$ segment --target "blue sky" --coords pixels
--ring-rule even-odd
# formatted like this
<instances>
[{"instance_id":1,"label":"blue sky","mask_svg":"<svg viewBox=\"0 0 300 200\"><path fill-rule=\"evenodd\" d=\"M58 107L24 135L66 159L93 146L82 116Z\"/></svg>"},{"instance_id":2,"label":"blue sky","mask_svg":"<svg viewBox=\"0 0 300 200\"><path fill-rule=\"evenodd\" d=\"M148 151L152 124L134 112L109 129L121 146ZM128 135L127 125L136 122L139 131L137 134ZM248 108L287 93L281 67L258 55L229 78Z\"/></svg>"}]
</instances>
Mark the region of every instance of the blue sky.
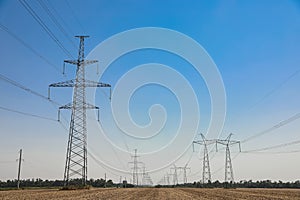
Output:
<instances>
[{"instance_id":1,"label":"blue sky","mask_svg":"<svg viewBox=\"0 0 300 200\"><path fill-rule=\"evenodd\" d=\"M300 5L299 1L175 1L168 0L164 1L137 0L123 1L48 1L42 0L55 15L70 37L66 38L49 18L38 2L27 1L49 28L69 51L76 57L78 42L72 35L87 34L91 36L86 42L86 55L100 43L113 35L133 28L150 27L159 27L171 29L183 33L201 44L217 65L224 83L227 99L227 108L226 119L221 137L226 137L230 132L234 133L234 139L242 140L254 134L269 128L280 122L300 112L299 104L300 100L299 88L300 84L300 73L295 73L299 70L300 56ZM53 66L49 65L5 31L0 30L1 50L0 48L1 64L0 73L46 96L49 83L71 79L75 72L74 66L66 66L67 77L61 75L62 63L68 57L29 14L19 1L1 0L0 5L0 23L28 44L37 52L51 62ZM23 148L25 159L23 173L24 178L38 177L51 179L62 178L67 140L67 133L57 122L38 119L0 110L0 162L0 170L6 172L0 174L0 179L13 179L16 175L16 163L4 163L15 160L18 149ZM150 49L126 54L115 61L103 75L101 81L111 83L113 87L122 75L134 67L146 63L161 63L172 67L189 80L200 103L201 119L199 131L205 132L209 123L210 115L210 97L206 86L201 76L197 75L189 63L177 56L166 52ZM297 159L299 153L287 154L240 154L234 161L235 176L237 180L246 179L254 179L295 180L300 178L297 173L300 163ZM130 111L135 122L141 125L149 124L148 108L153 104L162 103L168 114L167 133L170 134L176 126L171 126L178 121L178 102L167 89L154 85L148 85L135 93L130 104ZM48 102L0 80L0 106L56 119L57 108ZM259 148L297 140L299 129L299 119L283 127L242 145L245 150ZM90 143L98 156L104 151L108 157L102 159L121 160L125 169L130 158L109 147L104 148L91 128ZM96 104L100 105L102 122L110 129L108 90L103 89L103 93L97 90ZM52 89L52 98L64 105L71 101L72 89ZM105 172L110 173L111 178L118 180L117 172L104 169L90 160L89 177L102 177ZM217 153L212 162L212 172L224 164L224 153ZM194 154L191 163L192 173L200 170L201 162ZM184 165L192 153L190 149L177 164ZM152 174L154 180L158 181L168 169ZM276 151L298 150L300 146L294 145ZM125 146L125 142L119 137L111 137L116 143ZM214 179L223 180L223 169L214 175ZM136 143L127 141L131 152L136 147ZM64 117L69 118L69 112L64 110ZM199 172L193 179L197 180L201 177ZM236 155L237 149L233 148L233 155ZM275 166L273 172L268 169ZM69 40L75 43L75 48ZM68 127L68 122L62 122ZM164 160L163 156L157 160ZM95 66L90 66L96 70Z\"/></svg>"}]
</instances>

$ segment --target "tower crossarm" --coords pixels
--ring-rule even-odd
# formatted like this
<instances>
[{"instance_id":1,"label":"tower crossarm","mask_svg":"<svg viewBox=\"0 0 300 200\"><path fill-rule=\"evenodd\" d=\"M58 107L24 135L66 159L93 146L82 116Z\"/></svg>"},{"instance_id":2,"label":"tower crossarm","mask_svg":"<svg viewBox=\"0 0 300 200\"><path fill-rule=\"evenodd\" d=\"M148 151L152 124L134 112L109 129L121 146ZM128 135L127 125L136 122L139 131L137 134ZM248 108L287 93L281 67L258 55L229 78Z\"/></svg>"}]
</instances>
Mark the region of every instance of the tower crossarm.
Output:
<instances>
[{"instance_id":1,"label":"tower crossarm","mask_svg":"<svg viewBox=\"0 0 300 200\"><path fill-rule=\"evenodd\" d=\"M59 107L58 112L58 121L60 121L60 110L65 109L73 109L73 107L74 107L72 103L69 103L65 105ZM85 103L84 109L94 109L98 110L98 121L100 120L99 117L100 119L99 107L88 103Z\"/></svg>"},{"instance_id":2,"label":"tower crossarm","mask_svg":"<svg viewBox=\"0 0 300 200\"><path fill-rule=\"evenodd\" d=\"M241 142L239 141L233 140L227 141L229 140L217 140L216 143L217 144L226 145L224 146L229 146L237 144L239 145L239 150L241 153ZM218 150L217 145L216 146L217 151Z\"/></svg>"},{"instance_id":3,"label":"tower crossarm","mask_svg":"<svg viewBox=\"0 0 300 200\"><path fill-rule=\"evenodd\" d=\"M240 143L240 141L236 141L232 140L231 141L221 140L217 140L215 141L219 144L228 145L226 144L231 145L232 145Z\"/></svg>"},{"instance_id":4,"label":"tower crossarm","mask_svg":"<svg viewBox=\"0 0 300 200\"><path fill-rule=\"evenodd\" d=\"M201 140L197 140L192 142L195 144L204 145L206 142L207 145L214 144L216 144L214 143L218 140L204 140L206 141Z\"/></svg>"},{"instance_id":5,"label":"tower crossarm","mask_svg":"<svg viewBox=\"0 0 300 200\"><path fill-rule=\"evenodd\" d=\"M204 145L208 145L215 144L217 140L215 139L206 139L204 135L201 133L200 135L202 139L200 140L195 140L192 142L193 146L193 150L194 148L194 144Z\"/></svg>"},{"instance_id":6,"label":"tower crossarm","mask_svg":"<svg viewBox=\"0 0 300 200\"><path fill-rule=\"evenodd\" d=\"M85 87L111 87L111 85L106 83L98 82L87 80L85 82Z\"/></svg>"},{"instance_id":7,"label":"tower crossarm","mask_svg":"<svg viewBox=\"0 0 300 200\"><path fill-rule=\"evenodd\" d=\"M51 87L74 87L75 85L75 80L69 80L67 81L61 82L53 83L49 85L49 89Z\"/></svg>"},{"instance_id":8,"label":"tower crossarm","mask_svg":"<svg viewBox=\"0 0 300 200\"><path fill-rule=\"evenodd\" d=\"M86 79L83 85L85 87L111 87L111 85L106 83L98 82L87 80ZM75 87L75 82L77 81L73 80L69 80L67 81L55 83L50 84L49 87ZM78 86L80 86L79 84Z\"/></svg>"},{"instance_id":9,"label":"tower crossarm","mask_svg":"<svg viewBox=\"0 0 300 200\"><path fill-rule=\"evenodd\" d=\"M72 109L73 108L73 104L71 103L64 105L59 107L59 109ZM85 105L85 109L100 109L98 108L100 107L96 106L86 103Z\"/></svg>"},{"instance_id":10,"label":"tower crossarm","mask_svg":"<svg viewBox=\"0 0 300 200\"><path fill-rule=\"evenodd\" d=\"M77 60L64 60L65 63L76 65L82 65L84 66L96 63L98 63L98 60L85 60L81 61Z\"/></svg>"},{"instance_id":11,"label":"tower crossarm","mask_svg":"<svg viewBox=\"0 0 300 200\"><path fill-rule=\"evenodd\" d=\"M59 82L50 84L48 88L48 99L50 99L50 88L53 87L81 87L110 87L111 89L111 85L106 83L99 82L87 80L84 81L86 82L79 84L78 81L76 86L76 80L69 80L67 81ZM110 92L111 94L111 91Z\"/></svg>"}]
</instances>

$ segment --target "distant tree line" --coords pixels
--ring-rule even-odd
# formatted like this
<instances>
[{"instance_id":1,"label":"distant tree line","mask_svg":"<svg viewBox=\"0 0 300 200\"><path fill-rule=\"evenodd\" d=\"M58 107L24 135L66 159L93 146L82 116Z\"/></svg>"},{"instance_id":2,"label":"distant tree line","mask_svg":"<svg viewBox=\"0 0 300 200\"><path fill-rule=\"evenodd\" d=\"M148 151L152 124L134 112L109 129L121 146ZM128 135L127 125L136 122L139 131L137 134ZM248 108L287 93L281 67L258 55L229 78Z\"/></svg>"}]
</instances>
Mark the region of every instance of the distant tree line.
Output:
<instances>
[{"instance_id":1,"label":"distant tree line","mask_svg":"<svg viewBox=\"0 0 300 200\"><path fill-rule=\"evenodd\" d=\"M298 180L294 182L270 181L272 180L253 181L251 180L245 180L241 181L232 183L215 181L204 184L200 182L196 182L184 184L170 185L156 185L157 188L164 187L180 187L203 188L300 188L300 181ZM20 180L20 188L37 187L51 188L60 187L64 186L64 180L43 180L38 178L36 179L32 179ZM124 184L115 183L111 180L106 180L102 179L91 179L87 181L87 185L94 187L124 187ZM8 180L6 181L0 181L0 188L17 188L17 180ZM77 185L81 184L81 179L73 179L68 182L72 185ZM134 185L127 183L125 187L134 187Z\"/></svg>"},{"instance_id":2,"label":"distant tree line","mask_svg":"<svg viewBox=\"0 0 300 200\"><path fill-rule=\"evenodd\" d=\"M298 180L294 182L270 181L272 180L253 181L251 180L248 181L244 180L243 181L237 182L231 183L233 182L227 183L229 182L220 182L218 181L206 183L204 184L200 182L189 183L185 184L180 184L169 186L171 185L157 185L154 187L182 187L201 188L300 188L300 181Z\"/></svg>"},{"instance_id":3,"label":"distant tree line","mask_svg":"<svg viewBox=\"0 0 300 200\"><path fill-rule=\"evenodd\" d=\"M39 178L35 179L32 179L20 180L20 186L21 188L32 187L47 187L51 188L52 187L63 187L64 185L64 181L62 180L43 180ZM89 185L93 187L118 187L119 185L120 184L116 184L111 180L109 180L105 181L105 180L101 178L102 179L91 179L87 181L87 185ZM9 180L5 181L0 181L0 188L12 188L17 187L17 180ZM82 179L73 179L68 183L71 185L77 185L81 184ZM128 184L126 185L129 187L132 185Z\"/></svg>"}]
</instances>

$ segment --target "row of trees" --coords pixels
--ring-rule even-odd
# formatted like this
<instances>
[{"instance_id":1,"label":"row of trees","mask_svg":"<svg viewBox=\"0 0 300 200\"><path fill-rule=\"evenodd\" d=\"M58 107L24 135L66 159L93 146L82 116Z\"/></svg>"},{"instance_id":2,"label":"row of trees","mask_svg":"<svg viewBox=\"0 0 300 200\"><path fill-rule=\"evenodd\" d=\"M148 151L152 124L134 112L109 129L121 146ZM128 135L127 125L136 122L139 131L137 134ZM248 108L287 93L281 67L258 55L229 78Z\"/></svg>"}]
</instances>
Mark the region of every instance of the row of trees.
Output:
<instances>
[{"instance_id":1,"label":"row of trees","mask_svg":"<svg viewBox=\"0 0 300 200\"><path fill-rule=\"evenodd\" d=\"M20 186L21 188L30 187L63 187L64 185L64 181L60 180L43 180L39 178L37 179L32 179L20 180ZM89 185L93 187L117 187L118 185L113 183L113 181L111 180L106 181L103 179L91 179L87 181L87 185ZM0 181L0 188L12 188L17 187L17 180L9 180L5 181ZM81 179L73 179L70 181L70 185L77 185L81 184Z\"/></svg>"},{"instance_id":2,"label":"row of trees","mask_svg":"<svg viewBox=\"0 0 300 200\"><path fill-rule=\"evenodd\" d=\"M300 188L300 181L291 182L273 181L269 180L257 181L248 180L250 181L243 180L245 181L236 182L232 183L222 182L217 181L204 184L200 182L189 183L185 184L177 184L176 186L164 185L157 185L154 187L181 187L204 188ZM33 187L63 187L65 183L61 180L44 180L37 178L39 179L32 179L20 180L20 188ZM106 181L103 179L91 179L87 181L87 185L94 187L124 187L124 185L117 184L110 180ZM0 181L0 188L13 188L17 187L17 180L9 180L5 181ZM77 185L81 184L81 179L74 179L70 181L70 185ZM125 187L133 187L133 185L127 183Z\"/></svg>"},{"instance_id":3,"label":"row of trees","mask_svg":"<svg viewBox=\"0 0 300 200\"><path fill-rule=\"evenodd\" d=\"M203 188L300 188L300 181L290 182L274 181L268 180L256 181L248 180L250 181L243 180L243 181L231 183L225 182L220 182L218 181L206 183L204 184L200 182L189 183L185 184L179 184L175 186L164 186L158 185L155 187L184 187Z\"/></svg>"}]
</instances>

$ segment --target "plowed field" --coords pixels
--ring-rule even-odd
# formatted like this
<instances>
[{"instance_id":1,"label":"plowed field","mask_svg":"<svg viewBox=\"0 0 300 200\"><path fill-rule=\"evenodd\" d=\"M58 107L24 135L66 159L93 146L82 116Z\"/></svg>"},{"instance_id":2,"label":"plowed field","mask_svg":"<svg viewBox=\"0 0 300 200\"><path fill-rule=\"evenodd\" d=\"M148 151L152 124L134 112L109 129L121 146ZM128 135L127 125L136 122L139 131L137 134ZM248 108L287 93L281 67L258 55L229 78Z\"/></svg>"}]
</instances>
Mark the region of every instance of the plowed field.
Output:
<instances>
[{"instance_id":1,"label":"plowed field","mask_svg":"<svg viewBox=\"0 0 300 200\"><path fill-rule=\"evenodd\" d=\"M130 188L126 189L111 188L107 189L99 189L81 190L67 191L40 189L42 190L22 190L0 191L0 200L35 200L52 199L73 200L84 199L88 200L103 199L115 199L120 200L124 199L141 200L158 200L162 199L177 200L191 199L210 200L218 199L229 200L240 200L244 199L249 200L279 200L283 199L288 200L300 199L300 190L296 189L213 189L179 188Z\"/></svg>"}]
</instances>

